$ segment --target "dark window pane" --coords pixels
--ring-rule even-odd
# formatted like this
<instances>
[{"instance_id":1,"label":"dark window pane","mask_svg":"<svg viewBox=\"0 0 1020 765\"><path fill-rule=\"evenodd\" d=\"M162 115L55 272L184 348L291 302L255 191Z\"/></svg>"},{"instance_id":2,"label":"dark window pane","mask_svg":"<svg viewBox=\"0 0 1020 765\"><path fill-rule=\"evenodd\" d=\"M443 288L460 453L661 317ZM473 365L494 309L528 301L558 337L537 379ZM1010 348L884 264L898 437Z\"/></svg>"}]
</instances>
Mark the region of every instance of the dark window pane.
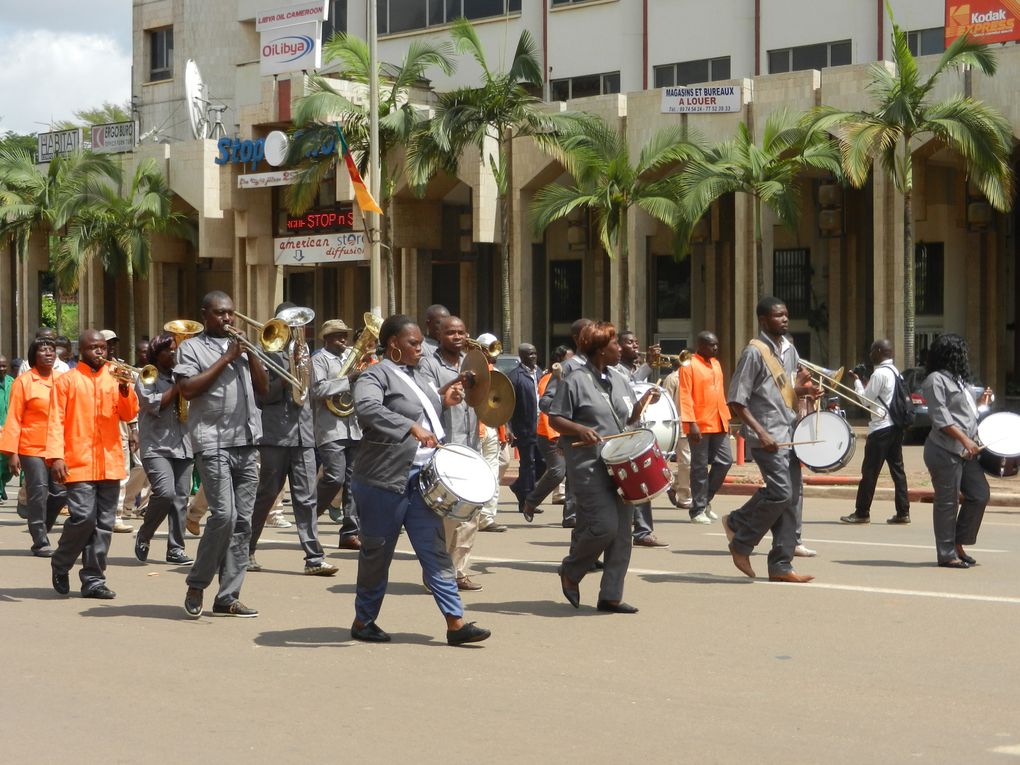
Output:
<instances>
[{"instance_id":1,"label":"dark window pane","mask_svg":"<svg viewBox=\"0 0 1020 765\"><path fill-rule=\"evenodd\" d=\"M462 8L462 0L446 0L445 4L446 6L446 22L451 22L456 19L461 17L463 15Z\"/></svg>"},{"instance_id":2,"label":"dark window pane","mask_svg":"<svg viewBox=\"0 0 1020 765\"><path fill-rule=\"evenodd\" d=\"M709 81L709 65L708 60L700 60L696 61L682 62L677 64L677 84L682 85L688 85L694 83L701 83Z\"/></svg>"},{"instance_id":3,"label":"dark window pane","mask_svg":"<svg viewBox=\"0 0 1020 765\"><path fill-rule=\"evenodd\" d=\"M508 9L509 12L521 12L522 8L522 4L521 0L509 0Z\"/></svg>"},{"instance_id":4,"label":"dark window pane","mask_svg":"<svg viewBox=\"0 0 1020 765\"><path fill-rule=\"evenodd\" d=\"M457 315L460 311L460 263L432 263L432 302L447 306L453 315Z\"/></svg>"},{"instance_id":5,"label":"dark window pane","mask_svg":"<svg viewBox=\"0 0 1020 765\"><path fill-rule=\"evenodd\" d=\"M428 0L428 22L430 26L441 25L445 23L444 4L446 0Z\"/></svg>"},{"instance_id":6,"label":"dark window pane","mask_svg":"<svg viewBox=\"0 0 1020 765\"><path fill-rule=\"evenodd\" d=\"M675 85L675 65L669 65L667 66L659 66L654 68L654 87L658 88L663 87L667 87Z\"/></svg>"},{"instance_id":7,"label":"dark window pane","mask_svg":"<svg viewBox=\"0 0 1020 765\"><path fill-rule=\"evenodd\" d=\"M464 17L471 19L484 18L503 14L505 6L504 0L464 0Z\"/></svg>"},{"instance_id":8,"label":"dark window pane","mask_svg":"<svg viewBox=\"0 0 1020 765\"><path fill-rule=\"evenodd\" d=\"M582 306L582 260L556 260L549 263L549 307L550 319L551 323L572 322L583 313Z\"/></svg>"},{"instance_id":9,"label":"dark window pane","mask_svg":"<svg viewBox=\"0 0 1020 765\"><path fill-rule=\"evenodd\" d=\"M790 71L789 56L789 50L782 50L778 51L768 51L768 63L769 73L781 73Z\"/></svg>"},{"instance_id":10,"label":"dark window pane","mask_svg":"<svg viewBox=\"0 0 1020 765\"><path fill-rule=\"evenodd\" d=\"M347 25L347 0L331 0L329 11L329 18L322 23L322 38L323 42L327 41L336 33L346 31Z\"/></svg>"},{"instance_id":11,"label":"dark window pane","mask_svg":"<svg viewBox=\"0 0 1020 765\"><path fill-rule=\"evenodd\" d=\"M573 99L600 95L601 89L601 77L598 75L590 75L572 78L572 82L571 95Z\"/></svg>"},{"instance_id":12,"label":"dark window pane","mask_svg":"<svg viewBox=\"0 0 1020 765\"><path fill-rule=\"evenodd\" d=\"M603 94L611 94L620 92L620 74L618 73L611 73L603 76Z\"/></svg>"},{"instance_id":13,"label":"dark window pane","mask_svg":"<svg viewBox=\"0 0 1020 765\"><path fill-rule=\"evenodd\" d=\"M942 53L945 49L945 43L944 28L939 27L923 30L918 33L920 44L920 55L928 55Z\"/></svg>"},{"instance_id":14,"label":"dark window pane","mask_svg":"<svg viewBox=\"0 0 1020 765\"><path fill-rule=\"evenodd\" d=\"M802 71L812 69L824 69L828 64L828 47L826 44L803 46L792 48L792 71Z\"/></svg>"},{"instance_id":15,"label":"dark window pane","mask_svg":"<svg viewBox=\"0 0 1020 765\"><path fill-rule=\"evenodd\" d=\"M851 44L850 40L831 44L830 51L830 66L838 66L849 65L852 59L851 50Z\"/></svg>"},{"instance_id":16,"label":"dark window pane","mask_svg":"<svg viewBox=\"0 0 1020 765\"><path fill-rule=\"evenodd\" d=\"M565 101L570 99L570 79L564 79L562 80L555 80L550 83L550 92L551 100L556 101Z\"/></svg>"},{"instance_id":17,"label":"dark window pane","mask_svg":"<svg viewBox=\"0 0 1020 765\"><path fill-rule=\"evenodd\" d=\"M810 308L810 286L811 274L809 250L805 249L774 250L773 277L773 294L785 302L789 310L791 316L806 317Z\"/></svg>"},{"instance_id":18,"label":"dark window pane","mask_svg":"<svg viewBox=\"0 0 1020 765\"><path fill-rule=\"evenodd\" d=\"M426 28L426 4L421 0L389 0L389 32L391 33Z\"/></svg>"},{"instance_id":19,"label":"dark window pane","mask_svg":"<svg viewBox=\"0 0 1020 765\"><path fill-rule=\"evenodd\" d=\"M149 77L150 81L156 81L168 79L173 76L173 28L165 28L150 32L150 72Z\"/></svg>"},{"instance_id":20,"label":"dark window pane","mask_svg":"<svg viewBox=\"0 0 1020 765\"><path fill-rule=\"evenodd\" d=\"M710 79L713 81L723 80L727 80L731 78L731 64L730 57L717 58L712 60L711 65Z\"/></svg>"},{"instance_id":21,"label":"dark window pane","mask_svg":"<svg viewBox=\"0 0 1020 765\"><path fill-rule=\"evenodd\" d=\"M388 11L387 0L377 0L377 27L379 34L385 34L388 30Z\"/></svg>"},{"instance_id":22,"label":"dark window pane","mask_svg":"<svg viewBox=\"0 0 1020 765\"><path fill-rule=\"evenodd\" d=\"M691 317L691 258L687 257L678 262L672 256L656 256L656 295L655 314L658 319L686 319Z\"/></svg>"},{"instance_id":23,"label":"dark window pane","mask_svg":"<svg viewBox=\"0 0 1020 765\"><path fill-rule=\"evenodd\" d=\"M918 49L919 37L919 32L910 32L908 35L908 47L912 55L917 56L919 55Z\"/></svg>"},{"instance_id":24,"label":"dark window pane","mask_svg":"<svg viewBox=\"0 0 1020 765\"><path fill-rule=\"evenodd\" d=\"M915 246L915 312L919 315L942 315L944 308L944 243L920 243Z\"/></svg>"}]
</instances>

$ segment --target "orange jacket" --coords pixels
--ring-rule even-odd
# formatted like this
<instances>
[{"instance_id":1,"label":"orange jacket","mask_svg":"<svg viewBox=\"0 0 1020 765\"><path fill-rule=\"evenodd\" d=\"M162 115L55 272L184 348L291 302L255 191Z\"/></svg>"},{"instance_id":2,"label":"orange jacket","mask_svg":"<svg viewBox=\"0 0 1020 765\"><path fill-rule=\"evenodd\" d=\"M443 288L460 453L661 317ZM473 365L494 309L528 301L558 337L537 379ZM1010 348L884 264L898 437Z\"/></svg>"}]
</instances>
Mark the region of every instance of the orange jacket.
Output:
<instances>
[{"instance_id":1,"label":"orange jacket","mask_svg":"<svg viewBox=\"0 0 1020 765\"><path fill-rule=\"evenodd\" d=\"M558 439L559 433L550 426L548 416L540 410L538 418L537 434L551 441ZM544 394L552 377L552 372L546 372L539 381L537 389L539 398Z\"/></svg>"},{"instance_id":2,"label":"orange jacket","mask_svg":"<svg viewBox=\"0 0 1020 765\"><path fill-rule=\"evenodd\" d=\"M7 419L3 426L0 436L0 452L38 457L44 457L48 431L48 415L54 381L61 373L54 370L48 378L38 374L35 369L30 369L27 373L17 376L12 385Z\"/></svg>"},{"instance_id":3,"label":"orange jacket","mask_svg":"<svg viewBox=\"0 0 1020 765\"><path fill-rule=\"evenodd\" d=\"M73 369L59 378L54 385L49 414L49 427L45 456L48 460L63 459L67 468L67 482L110 480L122 480L126 475L119 424L133 420L138 414L139 406L134 387L129 385L127 397L120 394L118 381L110 375L108 365L104 365L95 373L86 363L80 363Z\"/></svg>"},{"instance_id":4,"label":"orange jacket","mask_svg":"<svg viewBox=\"0 0 1020 765\"><path fill-rule=\"evenodd\" d=\"M717 359L707 359L696 353L691 357L690 364L681 366L679 372L678 405L685 432L689 432L689 423L696 422L701 433L720 433L728 431L730 412L726 400L722 369Z\"/></svg>"}]
</instances>

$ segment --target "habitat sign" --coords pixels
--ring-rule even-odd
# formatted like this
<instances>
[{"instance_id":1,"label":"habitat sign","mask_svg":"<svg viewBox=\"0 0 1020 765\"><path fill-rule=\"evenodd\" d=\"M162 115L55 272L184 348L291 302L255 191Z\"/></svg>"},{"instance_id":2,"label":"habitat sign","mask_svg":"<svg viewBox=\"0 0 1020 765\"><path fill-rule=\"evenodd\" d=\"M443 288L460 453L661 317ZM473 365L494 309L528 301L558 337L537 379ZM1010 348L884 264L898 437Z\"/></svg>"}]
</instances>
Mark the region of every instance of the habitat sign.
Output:
<instances>
[{"instance_id":1,"label":"habitat sign","mask_svg":"<svg viewBox=\"0 0 1020 765\"><path fill-rule=\"evenodd\" d=\"M738 86L677 86L662 88L661 112L679 114L722 113L739 112L742 106L742 88Z\"/></svg>"},{"instance_id":2,"label":"habitat sign","mask_svg":"<svg viewBox=\"0 0 1020 765\"><path fill-rule=\"evenodd\" d=\"M278 238L274 239L274 261L276 265L307 265L311 266L321 263L359 262L368 260L365 235L360 232Z\"/></svg>"}]
</instances>

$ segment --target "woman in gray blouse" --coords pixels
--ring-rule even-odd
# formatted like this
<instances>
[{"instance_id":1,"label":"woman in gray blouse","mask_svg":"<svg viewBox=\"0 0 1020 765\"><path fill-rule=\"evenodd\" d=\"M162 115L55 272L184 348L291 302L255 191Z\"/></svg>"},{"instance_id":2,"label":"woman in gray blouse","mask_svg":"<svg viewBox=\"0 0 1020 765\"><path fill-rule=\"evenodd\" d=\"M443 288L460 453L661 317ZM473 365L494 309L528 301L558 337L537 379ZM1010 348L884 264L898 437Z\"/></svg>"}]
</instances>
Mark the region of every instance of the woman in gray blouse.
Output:
<instances>
[{"instance_id":1,"label":"woman in gray blouse","mask_svg":"<svg viewBox=\"0 0 1020 765\"><path fill-rule=\"evenodd\" d=\"M955 334L944 334L937 338L929 349L927 367L928 375L923 385L923 394L928 404L932 427L924 448L924 461L930 473L934 490L933 520L938 566L948 568L965 569L976 564L975 559L965 553L964 546L975 544L989 495L989 487L982 468L975 458L980 451L977 439L978 404L971 393L968 382L970 375L967 345L963 338Z\"/></svg>"},{"instance_id":2,"label":"woman in gray blouse","mask_svg":"<svg viewBox=\"0 0 1020 765\"><path fill-rule=\"evenodd\" d=\"M658 388L651 388L637 403L628 380L611 368L620 362L621 351L613 324L599 321L584 328L578 339L578 351L588 359L584 367L561 379L549 412L549 426L559 432L569 484L574 487L577 507L577 521L572 533L570 551L559 569L564 597L577 609L580 602L579 583L600 556L604 554L604 566L597 610L615 613L636 613L638 609L622 601L623 586L631 555L632 543L633 506L624 502L618 493L600 456L602 437L623 432L626 426L636 422L645 403L652 403L659 398Z\"/></svg>"},{"instance_id":3,"label":"woman in gray blouse","mask_svg":"<svg viewBox=\"0 0 1020 765\"><path fill-rule=\"evenodd\" d=\"M432 594L447 623L447 643L454 645L485 640L491 632L464 621L452 560L446 550L442 519L424 503L417 477L444 437L440 417L444 406L454 406L463 399L463 387L455 381L437 392L417 368L422 352L422 332L412 318L397 314L383 322L378 340L383 349L382 360L360 375L354 386L354 405L364 435L353 465L352 490L360 514L362 543L359 555L352 639L370 642L388 642L391 637L376 624L388 584L389 569L401 528L406 530Z\"/></svg>"}]
</instances>

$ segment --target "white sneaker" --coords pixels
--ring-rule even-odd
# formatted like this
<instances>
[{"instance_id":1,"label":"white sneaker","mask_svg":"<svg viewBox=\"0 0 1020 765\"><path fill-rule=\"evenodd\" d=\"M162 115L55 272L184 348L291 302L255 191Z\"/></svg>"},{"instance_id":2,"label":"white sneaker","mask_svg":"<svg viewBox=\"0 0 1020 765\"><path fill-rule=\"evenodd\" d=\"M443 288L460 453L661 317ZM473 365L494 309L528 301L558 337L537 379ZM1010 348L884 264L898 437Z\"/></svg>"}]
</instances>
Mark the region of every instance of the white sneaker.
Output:
<instances>
[{"instance_id":1,"label":"white sneaker","mask_svg":"<svg viewBox=\"0 0 1020 765\"><path fill-rule=\"evenodd\" d=\"M273 528L290 528L293 524L285 519L281 514L274 514L267 518L266 527Z\"/></svg>"},{"instance_id":2,"label":"white sneaker","mask_svg":"<svg viewBox=\"0 0 1020 765\"><path fill-rule=\"evenodd\" d=\"M816 551L805 546L801 544L796 546L794 553L795 557L814 557L818 554Z\"/></svg>"},{"instance_id":3,"label":"white sneaker","mask_svg":"<svg viewBox=\"0 0 1020 765\"><path fill-rule=\"evenodd\" d=\"M710 504L706 508L705 513L710 519L714 521L719 519L719 516L712 510Z\"/></svg>"},{"instance_id":4,"label":"white sneaker","mask_svg":"<svg viewBox=\"0 0 1020 765\"><path fill-rule=\"evenodd\" d=\"M115 533L129 533L135 529L133 525L124 523L120 518L116 518L113 527L112 531Z\"/></svg>"},{"instance_id":5,"label":"white sneaker","mask_svg":"<svg viewBox=\"0 0 1020 765\"><path fill-rule=\"evenodd\" d=\"M702 512L697 514L690 519L690 522L696 524L712 524L712 519L708 516L706 512Z\"/></svg>"}]
</instances>

